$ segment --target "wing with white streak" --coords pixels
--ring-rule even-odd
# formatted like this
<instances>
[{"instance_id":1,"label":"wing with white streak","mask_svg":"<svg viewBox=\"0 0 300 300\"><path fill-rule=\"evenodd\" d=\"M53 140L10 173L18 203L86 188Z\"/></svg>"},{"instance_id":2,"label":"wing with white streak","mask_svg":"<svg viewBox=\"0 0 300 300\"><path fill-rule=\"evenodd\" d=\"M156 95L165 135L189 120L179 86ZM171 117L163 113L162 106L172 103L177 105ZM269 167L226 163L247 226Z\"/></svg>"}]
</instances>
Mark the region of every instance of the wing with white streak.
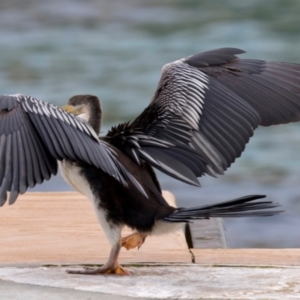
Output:
<instances>
[{"instance_id":1,"label":"wing with white streak","mask_svg":"<svg viewBox=\"0 0 300 300\"><path fill-rule=\"evenodd\" d=\"M229 48L223 48L194 55L168 64L163 67L161 77L155 94L150 104L137 119L129 123L125 123L111 129L107 137L114 145L122 149L138 163L142 159L164 172L178 179L191 184L198 184L197 177L207 174L214 176L221 174L240 156L253 133L254 129L260 125L264 126L292 122L300 120L300 64L294 64L245 59L239 59L236 55L245 52L239 49Z\"/></svg>"},{"instance_id":2,"label":"wing with white streak","mask_svg":"<svg viewBox=\"0 0 300 300\"><path fill-rule=\"evenodd\" d=\"M74 161L81 161L101 169L119 181L127 187L127 179L131 180L140 190L141 188L136 181L118 161L113 150L104 142L99 140L93 129L84 121L51 104L41 101L30 96L19 94L14 95L0 95L0 206L4 204L8 197L7 192L10 192L9 199L10 204L14 203L19 194L24 193L27 189L41 183L57 173L57 160L68 159Z\"/></svg>"}]
</instances>

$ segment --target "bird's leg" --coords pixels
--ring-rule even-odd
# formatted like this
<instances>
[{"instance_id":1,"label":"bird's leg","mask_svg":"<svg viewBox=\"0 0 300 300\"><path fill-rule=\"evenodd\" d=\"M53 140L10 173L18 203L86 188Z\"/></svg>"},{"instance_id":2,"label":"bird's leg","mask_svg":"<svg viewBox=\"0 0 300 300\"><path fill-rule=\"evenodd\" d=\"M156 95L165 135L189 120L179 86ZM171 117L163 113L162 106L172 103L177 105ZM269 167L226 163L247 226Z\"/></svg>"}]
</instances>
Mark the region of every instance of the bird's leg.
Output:
<instances>
[{"instance_id":1,"label":"bird's leg","mask_svg":"<svg viewBox=\"0 0 300 300\"><path fill-rule=\"evenodd\" d=\"M67 270L67 273L72 274L94 275L107 274L130 275L129 274L129 272L121 266L120 266L118 262L118 258L120 251L121 247L121 243L120 241L115 245L111 248L111 250L110 255L108 260L103 266L95 268L86 268L82 270Z\"/></svg>"},{"instance_id":2,"label":"bird's leg","mask_svg":"<svg viewBox=\"0 0 300 300\"><path fill-rule=\"evenodd\" d=\"M141 249L140 248L144 242L147 236L148 235L143 233L137 232L136 232L124 237L122 237L121 242L121 246L126 248L128 250L132 249L136 247L139 249Z\"/></svg>"}]
</instances>

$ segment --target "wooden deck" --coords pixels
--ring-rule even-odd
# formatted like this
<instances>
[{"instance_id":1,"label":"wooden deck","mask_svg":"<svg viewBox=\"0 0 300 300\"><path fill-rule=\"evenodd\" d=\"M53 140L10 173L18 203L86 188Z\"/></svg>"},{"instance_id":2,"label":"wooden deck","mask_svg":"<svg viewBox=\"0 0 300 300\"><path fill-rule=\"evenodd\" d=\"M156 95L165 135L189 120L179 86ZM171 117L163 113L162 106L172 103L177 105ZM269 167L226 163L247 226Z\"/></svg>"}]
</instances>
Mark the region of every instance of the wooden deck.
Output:
<instances>
[{"instance_id":1,"label":"wooden deck","mask_svg":"<svg viewBox=\"0 0 300 300\"><path fill-rule=\"evenodd\" d=\"M4 205L0 210L0 238L1 242L0 253L0 264L7 263L11 264L22 263L64 264L75 263L86 264L103 263L108 257L110 246L97 220L91 204L85 197L75 192L62 192L54 193L27 193L21 196L14 205ZM129 251L122 249L120 261L124 263L151 262L174 262L187 263L191 261L191 255L186 244L184 230L179 230L168 236L148 237L140 250L133 249ZM175 201L170 193L166 196L170 202ZM130 233L129 229L124 229L124 235Z\"/></svg>"},{"instance_id":2,"label":"wooden deck","mask_svg":"<svg viewBox=\"0 0 300 300\"><path fill-rule=\"evenodd\" d=\"M57 193L26 193L13 206L5 205L0 209L0 224L1 228L0 235L1 244L0 251L0 264L101 264L107 259L110 247L108 242L97 220L91 205L86 198L76 192L59 192ZM226 242L222 233L222 227L219 220L197 222L190 225L190 231L192 242L192 248L188 249L184 229L178 231L168 235L148 238L140 250L128 250L123 249L120 258L120 263L192 263L207 265L300 265L300 249L225 249ZM171 194L165 193L166 197L170 202L174 201ZM123 234L129 234L128 228Z\"/></svg>"}]
</instances>

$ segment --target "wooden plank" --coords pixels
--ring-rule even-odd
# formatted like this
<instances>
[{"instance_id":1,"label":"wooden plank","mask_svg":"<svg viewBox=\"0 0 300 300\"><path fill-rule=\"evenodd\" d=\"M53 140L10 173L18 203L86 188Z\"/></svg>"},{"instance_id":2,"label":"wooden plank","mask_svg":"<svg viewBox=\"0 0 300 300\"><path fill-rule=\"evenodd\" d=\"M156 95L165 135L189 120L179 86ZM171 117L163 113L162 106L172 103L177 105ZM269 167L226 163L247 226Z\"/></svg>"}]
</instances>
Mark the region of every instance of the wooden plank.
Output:
<instances>
[{"instance_id":1,"label":"wooden plank","mask_svg":"<svg viewBox=\"0 0 300 300\"><path fill-rule=\"evenodd\" d=\"M217 265L252 266L300 266L300 249L190 249L195 258L195 263L199 264L208 265Z\"/></svg>"},{"instance_id":2,"label":"wooden plank","mask_svg":"<svg viewBox=\"0 0 300 300\"><path fill-rule=\"evenodd\" d=\"M46 264L55 263L104 263L108 257L110 246L97 220L91 204L85 197L75 192L56 192L46 193L32 192L21 196L13 206L5 205L0 209L0 239L1 243L0 252L0 263L42 263ZM120 263L151 262L191 262L191 256L187 247L183 230L179 230L169 235L148 238L140 250L121 250ZM170 192L166 197L170 201L174 201ZM128 230L123 234L129 234Z\"/></svg>"},{"instance_id":3,"label":"wooden plank","mask_svg":"<svg viewBox=\"0 0 300 300\"><path fill-rule=\"evenodd\" d=\"M191 247L199 249L203 249L207 248L212 249L223 248L227 248L226 240L225 237L222 223L222 219L216 218L206 220L199 220L192 223L188 224L191 236L192 243Z\"/></svg>"}]
</instances>

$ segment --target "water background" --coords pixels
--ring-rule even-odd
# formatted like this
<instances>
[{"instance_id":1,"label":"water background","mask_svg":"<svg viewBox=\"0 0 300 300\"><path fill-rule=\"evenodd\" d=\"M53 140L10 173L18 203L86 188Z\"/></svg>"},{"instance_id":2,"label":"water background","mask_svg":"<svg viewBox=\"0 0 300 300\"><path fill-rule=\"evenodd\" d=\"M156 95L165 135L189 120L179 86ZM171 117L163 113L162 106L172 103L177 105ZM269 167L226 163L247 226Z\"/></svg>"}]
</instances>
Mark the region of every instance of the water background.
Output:
<instances>
[{"instance_id":1,"label":"water background","mask_svg":"<svg viewBox=\"0 0 300 300\"><path fill-rule=\"evenodd\" d=\"M102 100L104 112L103 134L114 124L133 119L147 106L155 91L161 68L164 64L189 55L220 47L236 47L248 51L242 57L295 62L300 63L300 0L279 0L249 1L231 0L219 1L209 0L201 1L191 0L185 1L115 0L111 1L85 0L70 1L0 0L0 93L25 93L62 106L73 94L86 93L98 95ZM206 177L200 179L203 188L194 188L159 173L162 187L175 193L179 205L189 206L228 200L234 197L255 193L268 195L268 199L281 203L286 213L270 218L226 219L225 224L230 247L268 247L279 248L300 246L300 123L258 129L243 154L224 175L217 179ZM53 191L70 189L59 175L34 190Z\"/></svg>"}]
</instances>

